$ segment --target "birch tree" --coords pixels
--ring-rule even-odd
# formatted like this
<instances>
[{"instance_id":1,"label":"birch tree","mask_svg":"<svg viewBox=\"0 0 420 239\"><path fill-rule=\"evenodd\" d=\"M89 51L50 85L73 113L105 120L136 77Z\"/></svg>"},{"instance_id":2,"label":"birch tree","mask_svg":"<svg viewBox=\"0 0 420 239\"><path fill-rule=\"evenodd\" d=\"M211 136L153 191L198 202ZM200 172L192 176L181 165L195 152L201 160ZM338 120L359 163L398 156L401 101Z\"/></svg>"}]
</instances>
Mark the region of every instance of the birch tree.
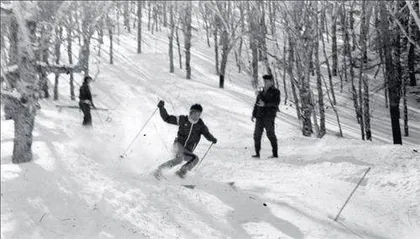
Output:
<instances>
[{"instance_id":1,"label":"birch tree","mask_svg":"<svg viewBox=\"0 0 420 239\"><path fill-rule=\"evenodd\" d=\"M170 4L169 7L169 25L170 31L168 35L169 41L169 57L170 73L174 73L174 63L173 44L175 28L175 23L174 8L173 4Z\"/></svg>"},{"instance_id":2,"label":"birch tree","mask_svg":"<svg viewBox=\"0 0 420 239\"><path fill-rule=\"evenodd\" d=\"M12 160L13 163L22 163L32 161L32 133L34 126L39 96L38 91L39 76L36 72L36 61L34 48L35 38L36 23L33 19L36 13L36 7L34 3L22 2L17 2L9 9L2 9L2 15L6 14L10 21L9 32L12 36L9 38L11 47L10 62L16 68L16 72L7 76L13 88L2 91L2 98L5 104L5 112L8 107L9 113L15 124L15 129Z\"/></svg>"},{"instance_id":3,"label":"birch tree","mask_svg":"<svg viewBox=\"0 0 420 239\"><path fill-rule=\"evenodd\" d=\"M139 55L142 51L142 1L137 0L137 22L138 20L137 29L137 52Z\"/></svg>"},{"instance_id":4,"label":"birch tree","mask_svg":"<svg viewBox=\"0 0 420 239\"><path fill-rule=\"evenodd\" d=\"M324 96L322 85L322 80L321 78L322 76L320 68L319 53L319 46L320 36L322 33L321 28L323 27L319 25L318 11L319 12L318 8L318 4L316 2L314 8L315 12L315 16L314 14L315 21L315 25L317 30L316 35L314 48L314 52L316 72L317 85L318 97L318 102L320 117L320 126L318 134L318 137L321 138L326 134L325 117Z\"/></svg>"},{"instance_id":5,"label":"birch tree","mask_svg":"<svg viewBox=\"0 0 420 239\"><path fill-rule=\"evenodd\" d=\"M242 20L241 15L236 14L237 5L234 4L234 2L226 2L224 3L220 2L216 2L211 4L208 4L208 8L214 13L215 23L221 33L220 35L221 53L221 57L219 77L219 87L224 89L224 83L226 71L228 60L229 55L231 51L235 46L238 39L242 37L242 32L237 33L238 29L241 25Z\"/></svg>"},{"instance_id":6,"label":"birch tree","mask_svg":"<svg viewBox=\"0 0 420 239\"><path fill-rule=\"evenodd\" d=\"M192 4L191 2L187 2L183 7L183 11L184 17L182 18L183 28L184 38L185 58L186 79L191 79L191 51L190 53L191 46L192 28L191 23L192 25Z\"/></svg>"}]
</instances>

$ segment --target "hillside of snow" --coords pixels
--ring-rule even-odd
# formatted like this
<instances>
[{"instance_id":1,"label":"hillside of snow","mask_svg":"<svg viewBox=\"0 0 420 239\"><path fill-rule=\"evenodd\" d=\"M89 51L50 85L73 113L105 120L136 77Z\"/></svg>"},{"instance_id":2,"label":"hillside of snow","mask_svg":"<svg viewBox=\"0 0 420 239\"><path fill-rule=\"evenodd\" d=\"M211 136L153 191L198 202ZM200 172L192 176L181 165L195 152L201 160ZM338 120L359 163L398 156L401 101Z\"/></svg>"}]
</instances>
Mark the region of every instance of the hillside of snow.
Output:
<instances>
[{"instance_id":1,"label":"hillside of snow","mask_svg":"<svg viewBox=\"0 0 420 239\"><path fill-rule=\"evenodd\" d=\"M299 238L418 238L420 233L420 107L415 101L410 101L410 137L403 137L403 145L392 145L389 110L385 108L382 94L372 94L372 120L373 142L367 142L360 139L358 126L354 119L353 106L346 92L339 95L339 108L344 138L336 137L338 131L333 110L327 110L327 135L321 139L302 136L292 103L281 104L276 123L279 151L279 159L266 159L272 152L267 138L263 135L261 160L252 159L254 125L250 119L255 97L248 75L237 73L233 63L228 66L225 89L218 88L218 78L214 73L213 49L207 47L203 38L193 37L192 62L192 80L186 80L184 71L177 68L175 74L169 74L166 32L158 32L153 35L145 31L145 45L143 54L137 54L135 34L121 34L119 44L114 44L114 65L108 64L107 41L102 49L102 57L96 56L97 48L92 47L91 75L96 76L92 88L96 106L111 109L107 111L92 111L94 128L81 127L82 114L78 109L63 108L60 112L55 105L78 105L69 98L68 76L60 76L60 100L44 99L40 101L42 109L37 113L33 144L34 162L16 165L11 163L14 132L12 121L1 118L1 238ZM155 108L159 100L165 100L168 113L176 115L187 114L190 106L199 102L204 108L202 118L218 141L211 149L200 165L183 181L172 175L175 169L164 173L170 181L157 181L151 174L154 168L172 158L171 147L178 127L164 123ZM338 219L334 219L346 200L368 168L371 168ZM203 138L194 152L201 158L211 144ZM185 188L182 184L196 185L195 189ZM77 74L77 83L82 82L82 76ZM143 131L139 131L151 116ZM126 157L119 157L123 152L127 152ZM127 149L137 135L132 147Z\"/></svg>"}]
</instances>

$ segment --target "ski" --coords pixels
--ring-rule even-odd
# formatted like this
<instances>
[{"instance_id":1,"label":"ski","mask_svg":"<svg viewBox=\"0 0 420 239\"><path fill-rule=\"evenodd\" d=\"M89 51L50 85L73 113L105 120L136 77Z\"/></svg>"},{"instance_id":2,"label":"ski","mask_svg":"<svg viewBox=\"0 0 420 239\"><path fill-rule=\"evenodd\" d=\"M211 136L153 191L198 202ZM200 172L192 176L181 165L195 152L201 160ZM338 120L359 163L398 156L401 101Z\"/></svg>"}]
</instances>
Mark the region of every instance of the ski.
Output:
<instances>
[{"instance_id":1,"label":"ski","mask_svg":"<svg viewBox=\"0 0 420 239\"><path fill-rule=\"evenodd\" d=\"M75 105L57 105L55 106L59 108L60 111L63 108L78 109L80 109L80 107ZM109 111L109 109L103 108L93 108L93 107L90 109L94 110L105 111Z\"/></svg>"},{"instance_id":2,"label":"ski","mask_svg":"<svg viewBox=\"0 0 420 239\"><path fill-rule=\"evenodd\" d=\"M188 185L184 184L180 186L182 186L190 189L195 189L196 185Z\"/></svg>"}]
</instances>

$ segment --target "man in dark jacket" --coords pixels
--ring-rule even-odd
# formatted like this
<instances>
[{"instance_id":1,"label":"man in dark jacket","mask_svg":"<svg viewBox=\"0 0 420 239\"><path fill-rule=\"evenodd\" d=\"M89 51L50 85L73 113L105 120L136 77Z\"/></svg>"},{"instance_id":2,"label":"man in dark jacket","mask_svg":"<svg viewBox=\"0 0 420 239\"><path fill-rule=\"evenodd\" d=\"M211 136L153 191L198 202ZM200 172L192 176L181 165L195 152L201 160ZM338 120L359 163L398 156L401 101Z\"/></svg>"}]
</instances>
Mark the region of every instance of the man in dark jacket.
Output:
<instances>
[{"instance_id":1,"label":"man in dark jacket","mask_svg":"<svg viewBox=\"0 0 420 239\"><path fill-rule=\"evenodd\" d=\"M91 105L94 109L95 107L94 103L93 105L92 97L90 89L89 84L92 80L91 76L86 76L82 85L80 88L79 93L79 106L82 111L84 115L83 122L82 124L86 126L91 126L92 124L92 119L90 109Z\"/></svg>"},{"instance_id":2,"label":"man in dark jacket","mask_svg":"<svg viewBox=\"0 0 420 239\"><path fill-rule=\"evenodd\" d=\"M264 87L262 91L258 95L253 109L252 116L252 121L256 120L254 134L254 138L255 150L256 154L251 157L260 158L261 141L262 133L265 128L267 136L270 141L272 148L272 156L269 158L277 158L278 154L277 139L275 133L275 119L278 108L280 101L280 94L279 90L275 88L273 79L272 75L263 75L264 83Z\"/></svg>"},{"instance_id":3,"label":"man in dark jacket","mask_svg":"<svg viewBox=\"0 0 420 239\"><path fill-rule=\"evenodd\" d=\"M217 143L217 139L212 135L200 117L203 110L201 105L197 104L192 105L190 109L189 115L183 115L179 116L169 115L164 107L164 101L160 101L158 105L161 117L164 121L170 124L178 125L178 132L173 145L176 154L175 158L159 166L157 170L155 171L154 176L159 179L162 173L162 169L167 168L171 168L183 162L184 160L187 161L176 173L179 177L184 178L187 172L196 166L200 159L193 152L199 142L202 135L208 140L215 144Z\"/></svg>"}]
</instances>

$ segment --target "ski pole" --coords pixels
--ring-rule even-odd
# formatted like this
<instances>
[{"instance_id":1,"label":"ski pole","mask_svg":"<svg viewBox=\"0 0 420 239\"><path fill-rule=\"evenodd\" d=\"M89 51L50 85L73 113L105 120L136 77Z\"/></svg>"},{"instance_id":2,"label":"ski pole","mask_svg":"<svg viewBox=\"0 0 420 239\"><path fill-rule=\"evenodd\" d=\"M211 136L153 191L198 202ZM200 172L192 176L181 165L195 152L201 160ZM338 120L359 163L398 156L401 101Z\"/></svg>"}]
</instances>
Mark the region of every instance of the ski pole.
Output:
<instances>
[{"instance_id":1,"label":"ski pole","mask_svg":"<svg viewBox=\"0 0 420 239\"><path fill-rule=\"evenodd\" d=\"M335 218L334 221L337 221L338 218L344 208L349 201L352 196L363 180L367 174L370 170L371 168L369 167L366 171L363 176L354 189L344 204Z\"/></svg>"},{"instance_id":2,"label":"ski pole","mask_svg":"<svg viewBox=\"0 0 420 239\"><path fill-rule=\"evenodd\" d=\"M94 109L94 110L97 115L97 116L99 119L101 123L102 125L103 123L103 122L98 112L96 112L98 111Z\"/></svg>"},{"instance_id":3,"label":"ski pole","mask_svg":"<svg viewBox=\"0 0 420 239\"><path fill-rule=\"evenodd\" d=\"M204 159L211 148L214 144L215 143L212 143L207 150L202 158L202 159L195 168L196 170L198 167Z\"/></svg>"},{"instance_id":4,"label":"ski pole","mask_svg":"<svg viewBox=\"0 0 420 239\"><path fill-rule=\"evenodd\" d=\"M123 154L120 155L121 158L125 158L123 157L127 156L127 152L143 130L150 120L154 115L158 109L157 107L154 112L151 115L144 125L142 127L138 133L130 144L126 149Z\"/></svg>"}]
</instances>

